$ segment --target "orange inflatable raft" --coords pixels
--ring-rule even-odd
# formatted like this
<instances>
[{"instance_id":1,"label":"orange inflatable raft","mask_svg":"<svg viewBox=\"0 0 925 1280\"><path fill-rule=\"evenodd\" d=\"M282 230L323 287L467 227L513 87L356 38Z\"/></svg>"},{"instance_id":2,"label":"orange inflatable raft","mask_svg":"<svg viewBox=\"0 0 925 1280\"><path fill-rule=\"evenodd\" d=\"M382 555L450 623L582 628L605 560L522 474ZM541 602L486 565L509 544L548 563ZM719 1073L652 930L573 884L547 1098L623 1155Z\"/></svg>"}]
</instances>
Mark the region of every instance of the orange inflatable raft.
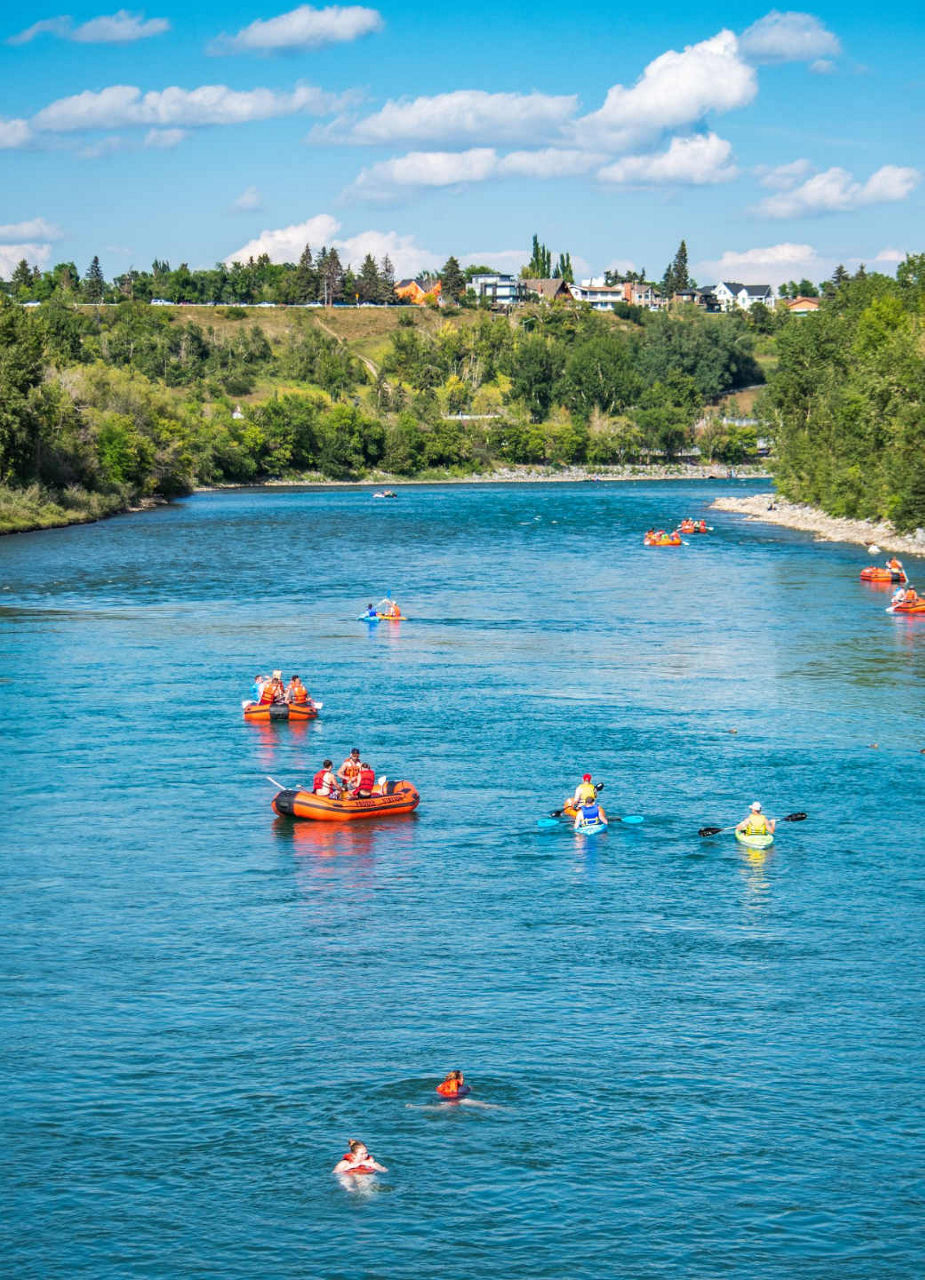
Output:
<instances>
[{"instance_id":1,"label":"orange inflatable raft","mask_svg":"<svg viewBox=\"0 0 925 1280\"><path fill-rule=\"evenodd\" d=\"M907 576L903 569L895 569L887 567L869 566L860 571L860 580L867 581L902 584L908 581Z\"/></svg>"},{"instance_id":2,"label":"orange inflatable raft","mask_svg":"<svg viewBox=\"0 0 925 1280\"><path fill-rule=\"evenodd\" d=\"M307 721L317 718L320 705L309 699L306 703L302 704L280 702L268 704L257 702L250 702L243 704L244 719L263 722L274 721Z\"/></svg>"},{"instance_id":3,"label":"orange inflatable raft","mask_svg":"<svg viewBox=\"0 0 925 1280\"><path fill-rule=\"evenodd\" d=\"M908 602L897 603L888 607L887 612L897 615L918 615L925 614L925 598L918 596L915 600Z\"/></svg>"},{"instance_id":4,"label":"orange inflatable raft","mask_svg":"<svg viewBox=\"0 0 925 1280\"><path fill-rule=\"evenodd\" d=\"M320 821L350 821L411 813L420 803L419 793L410 781L387 781L383 791L376 789L370 797L334 799L305 790L286 789L279 792L272 801L272 807L279 816Z\"/></svg>"},{"instance_id":5,"label":"orange inflatable raft","mask_svg":"<svg viewBox=\"0 0 925 1280\"><path fill-rule=\"evenodd\" d=\"M682 540L679 533L675 533L669 536L667 534L660 537L649 537L647 534L644 538L644 547L657 547L678 546L682 545Z\"/></svg>"}]
</instances>

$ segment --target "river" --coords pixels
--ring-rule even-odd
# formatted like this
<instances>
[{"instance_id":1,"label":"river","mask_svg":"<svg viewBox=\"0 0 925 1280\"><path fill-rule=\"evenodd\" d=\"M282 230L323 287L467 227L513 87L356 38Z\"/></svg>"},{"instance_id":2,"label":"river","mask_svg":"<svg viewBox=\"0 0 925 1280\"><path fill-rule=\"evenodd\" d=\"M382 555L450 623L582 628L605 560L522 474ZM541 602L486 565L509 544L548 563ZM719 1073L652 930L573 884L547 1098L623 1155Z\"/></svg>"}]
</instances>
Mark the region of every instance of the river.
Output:
<instances>
[{"instance_id":1,"label":"river","mask_svg":"<svg viewBox=\"0 0 925 1280\"><path fill-rule=\"evenodd\" d=\"M865 552L707 511L716 494L755 491L755 482L410 486L393 502L341 488L207 493L140 515L0 540L3 718L2 1140L5 1194L0 1236L8 1275L23 1277L365 1278L792 1277L850 1280L923 1273L923 896L925 620L886 616L887 596L857 581ZM293 783L357 744L379 773L415 781L423 796L415 816L343 829L273 818L269 775ZM309 726L254 726L239 713L255 672L298 671L325 709ZM587 770L603 780L610 814L641 813L646 822L590 840L536 826ZM702 841L698 827L736 822L756 797L774 814L805 810L764 856L747 855L728 835ZM364 1139L389 1172L351 1191L329 1172L351 1137ZM717 530L677 550L643 550L641 531L703 514ZM459 1066L487 1107L436 1105L435 1083ZM390 589L410 620L371 628L354 617Z\"/></svg>"}]
</instances>

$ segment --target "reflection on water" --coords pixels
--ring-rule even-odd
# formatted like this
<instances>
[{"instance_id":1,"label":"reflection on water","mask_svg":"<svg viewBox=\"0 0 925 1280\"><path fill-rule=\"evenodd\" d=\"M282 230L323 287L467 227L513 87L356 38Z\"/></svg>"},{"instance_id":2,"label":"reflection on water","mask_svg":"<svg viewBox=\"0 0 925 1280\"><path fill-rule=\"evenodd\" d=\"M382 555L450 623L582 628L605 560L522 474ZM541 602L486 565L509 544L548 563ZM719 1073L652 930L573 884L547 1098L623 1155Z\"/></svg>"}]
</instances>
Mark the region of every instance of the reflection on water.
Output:
<instances>
[{"instance_id":1,"label":"reflection on water","mask_svg":"<svg viewBox=\"0 0 925 1280\"><path fill-rule=\"evenodd\" d=\"M748 890L747 906L760 907L766 904L771 888L771 882L767 872L775 850L774 846L761 850L755 850L737 845L738 863Z\"/></svg>"}]
</instances>

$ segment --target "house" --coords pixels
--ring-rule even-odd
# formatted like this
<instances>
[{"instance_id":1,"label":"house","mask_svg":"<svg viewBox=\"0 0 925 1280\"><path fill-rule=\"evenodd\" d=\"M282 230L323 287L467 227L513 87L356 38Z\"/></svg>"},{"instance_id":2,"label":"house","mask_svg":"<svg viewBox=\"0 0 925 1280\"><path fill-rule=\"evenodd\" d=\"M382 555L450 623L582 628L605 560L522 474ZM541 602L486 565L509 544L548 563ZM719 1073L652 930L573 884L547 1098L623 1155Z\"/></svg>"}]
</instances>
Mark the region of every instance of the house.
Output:
<instances>
[{"instance_id":1,"label":"house","mask_svg":"<svg viewBox=\"0 0 925 1280\"><path fill-rule=\"evenodd\" d=\"M511 275L497 273L473 275L468 287L474 292L477 301L485 299L493 306L510 306L521 300L524 292L524 282Z\"/></svg>"},{"instance_id":2,"label":"house","mask_svg":"<svg viewBox=\"0 0 925 1280\"><path fill-rule=\"evenodd\" d=\"M651 284L638 281L624 281L621 286L623 293L623 301L635 306L641 307L648 310L660 310L664 305L664 300Z\"/></svg>"},{"instance_id":3,"label":"house","mask_svg":"<svg viewBox=\"0 0 925 1280\"><path fill-rule=\"evenodd\" d=\"M708 286L703 288L681 290L674 293L672 301L678 303L685 303L697 306L707 311L718 311L722 309L713 286Z\"/></svg>"},{"instance_id":4,"label":"house","mask_svg":"<svg viewBox=\"0 0 925 1280\"><path fill-rule=\"evenodd\" d=\"M545 279L539 278L526 278L520 281L527 293L536 293L541 300L550 302L559 301L572 302L572 295L566 282L560 278Z\"/></svg>"},{"instance_id":5,"label":"house","mask_svg":"<svg viewBox=\"0 0 925 1280\"><path fill-rule=\"evenodd\" d=\"M439 280L402 279L394 285L394 294L402 301L412 303L419 306L424 305L429 296L439 301L442 286Z\"/></svg>"},{"instance_id":6,"label":"house","mask_svg":"<svg viewBox=\"0 0 925 1280\"><path fill-rule=\"evenodd\" d=\"M791 315L803 315L818 311L820 307L820 300L817 298L799 296L793 299L780 299L777 305L787 309Z\"/></svg>"},{"instance_id":7,"label":"house","mask_svg":"<svg viewBox=\"0 0 925 1280\"><path fill-rule=\"evenodd\" d=\"M624 287L622 283L606 285L603 277L584 280L577 284L572 283L567 286L574 300L586 303L595 310L602 311L612 310L614 304L624 302Z\"/></svg>"},{"instance_id":8,"label":"house","mask_svg":"<svg viewBox=\"0 0 925 1280\"><path fill-rule=\"evenodd\" d=\"M737 309L750 310L753 305L759 301L772 310L775 304L774 295L769 285L748 285L731 281L721 281L715 287L713 291L720 310L728 312Z\"/></svg>"}]
</instances>

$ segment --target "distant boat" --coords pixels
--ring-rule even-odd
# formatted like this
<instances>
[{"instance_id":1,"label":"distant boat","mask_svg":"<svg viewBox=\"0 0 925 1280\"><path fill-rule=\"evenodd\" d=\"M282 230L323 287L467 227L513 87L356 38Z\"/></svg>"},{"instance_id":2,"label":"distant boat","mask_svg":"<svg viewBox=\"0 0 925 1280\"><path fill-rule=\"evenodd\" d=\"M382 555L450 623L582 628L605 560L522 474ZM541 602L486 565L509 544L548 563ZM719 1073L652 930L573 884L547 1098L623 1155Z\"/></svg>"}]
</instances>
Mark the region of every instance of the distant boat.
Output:
<instances>
[{"instance_id":1,"label":"distant boat","mask_svg":"<svg viewBox=\"0 0 925 1280\"><path fill-rule=\"evenodd\" d=\"M398 496L394 491L388 490L376 491L372 496L377 499L390 498L395 498Z\"/></svg>"}]
</instances>

